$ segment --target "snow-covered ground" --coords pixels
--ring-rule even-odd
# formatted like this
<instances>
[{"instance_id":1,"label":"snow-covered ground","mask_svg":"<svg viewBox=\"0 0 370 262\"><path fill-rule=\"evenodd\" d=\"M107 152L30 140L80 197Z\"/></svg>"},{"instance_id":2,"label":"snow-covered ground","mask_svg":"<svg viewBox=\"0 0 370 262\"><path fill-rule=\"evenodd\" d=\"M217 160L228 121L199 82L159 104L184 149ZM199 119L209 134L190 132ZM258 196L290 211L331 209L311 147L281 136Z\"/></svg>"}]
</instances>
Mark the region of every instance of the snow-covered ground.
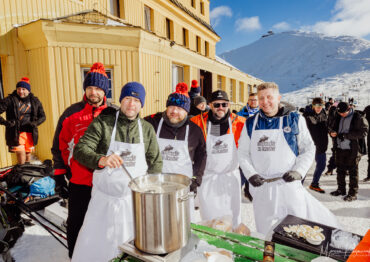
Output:
<instances>
[{"instance_id":1,"label":"snow-covered ground","mask_svg":"<svg viewBox=\"0 0 370 262\"><path fill-rule=\"evenodd\" d=\"M318 199L336 215L344 230L363 235L370 229L370 182L366 183L361 181L367 176L367 155L360 160L359 176L360 178L358 200L353 202L345 202L339 197L332 197L329 192L336 190L336 176L321 176L320 184L326 192L325 194L317 193L307 189L312 195ZM37 225L27 227L22 237L17 241L16 245L12 248L11 253L16 262L65 262L69 261L67 250L43 229ZM242 220L252 231L256 231L252 203L243 197L242 210ZM314 164L308 173L304 186L307 188L311 182L314 169ZM330 150L328 150L328 160L330 156Z\"/></svg>"}]
</instances>

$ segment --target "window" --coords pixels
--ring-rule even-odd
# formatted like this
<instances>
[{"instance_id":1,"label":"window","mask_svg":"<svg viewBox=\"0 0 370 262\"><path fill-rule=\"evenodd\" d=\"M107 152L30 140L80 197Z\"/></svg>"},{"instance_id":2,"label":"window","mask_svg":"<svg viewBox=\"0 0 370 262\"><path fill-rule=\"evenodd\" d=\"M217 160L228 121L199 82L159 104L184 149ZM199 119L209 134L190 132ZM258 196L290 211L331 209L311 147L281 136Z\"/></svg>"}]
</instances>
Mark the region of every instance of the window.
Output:
<instances>
[{"instance_id":1,"label":"window","mask_svg":"<svg viewBox=\"0 0 370 262\"><path fill-rule=\"evenodd\" d=\"M183 44L185 47L189 47L189 33L187 29L183 28Z\"/></svg>"},{"instance_id":2,"label":"window","mask_svg":"<svg viewBox=\"0 0 370 262\"><path fill-rule=\"evenodd\" d=\"M205 56L209 57L209 44L206 40L205 43Z\"/></svg>"},{"instance_id":3,"label":"window","mask_svg":"<svg viewBox=\"0 0 370 262\"><path fill-rule=\"evenodd\" d=\"M145 25L145 29L149 31L152 31L153 27L152 24L153 26L153 11L150 7L146 6L144 6Z\"/></svg>"},{"instance_id":4,"label":"window","mask_svg":"<svg viewBox=\"0 0 370 262\"><path fill-rule=\"evenodd\" d=\"M244 102L245 96L244 84L243 82L239 82L239 102Z\"/></svg>"},{"instance_id":5,"label":"window","mask_svg":"<svg viewBox=\"0 0 370 262\"><path fill-rule=\"evenodd\" d=\"M254 92L253 91L252 85L248 84L248 90L249 94Z\"/></svg>"},{"instance_id":6,"label":"window","mask_svg":"<svg viewBox=\"0 0 370 262\"><path fill-rule=\"evenodd\" d=\"M3 83L2 72L2 62L0 57L0 99L3 99L4 97Z\"/></svg>"},{"instance_id":7,"label":"window","mask_svg":"<svg viewBox=\"0 0 370 262\"><path fill-rule=\"evenodd\" d=\"M223 76L219 75L217 77L217 89L220 90L224 90L224 82L225 84L224 80L225 81Z\"/></svg>"},{"instance_id":8,"label":"window","mask_svg":"<svg viewBox=\"0 0 370 262\"><path fill-rule=\"evenodd\" d=\"M200 53L201 51L201 40L199 36L196 36L196 52Z\"/></svg>"},{"instance_id":9,"label":"window","mask_svg":"<svg viewBox=\"0 0 370 262\"><path fill-rule=\"evenodd\" d=\"M111 14L115 16L120 17L120 0L110 0Z\"/></svg>"},{"instance_id":10,"label":"window","mask_svg":"<svg viewBox=\"0 0 370 262\"><path fill-rule=\"evenodd\" d=\"M166 18L166 38L170 40L173 40L173 23L170 19Z\"/></svg>"},{"instance_id":11,"label":"window","mask_svg":"<svg viewBox=\"0 0 370 262\"><path fill-rule=\"evenodd\" d=\"M194 9L195 7L195 0L191 0L191 5Z\"/></svg>"},{"instance_id":12,"label":"window","mask_svg":"<svg viewBox=\"0 0 370 262\"><path fill-rule=\"evenodd\" d=\"M200 12L203 16L204 14L204 2L202 1L200 1Z\"/></svg>"},{"instance_id":13,"label":"window","mask_svg":"<svg viewBox=\"0 0 370 262\"><path fill-rule=\"evenodd\" d=\"M109 82L108 93L107 91L106 97L107 99L111 99L113 98L112 81L112 69L109 69L105 68L107 76L108 76ZM86 76L90 69L91 68L81 68L82 72L82 84Z\"/></svg>"},{"instance_id":14,"label":"window","mask_svg":"<svg viewBox=\"0 0 370 262\"><path fill-rule=\"evenodd\" d=\"M173 92L176 91L176 85L181 82L184 82L184 67L180 65L174 64L172 66L172 90Z\"/></svg>"}]
</instances>

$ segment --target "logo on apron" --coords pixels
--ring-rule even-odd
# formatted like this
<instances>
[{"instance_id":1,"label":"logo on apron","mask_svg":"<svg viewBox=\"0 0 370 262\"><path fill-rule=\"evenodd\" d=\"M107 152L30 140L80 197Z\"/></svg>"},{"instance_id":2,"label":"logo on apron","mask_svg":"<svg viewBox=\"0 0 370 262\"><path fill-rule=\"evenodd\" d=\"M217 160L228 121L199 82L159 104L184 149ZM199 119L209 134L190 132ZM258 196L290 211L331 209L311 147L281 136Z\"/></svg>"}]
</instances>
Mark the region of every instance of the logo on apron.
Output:
<instances>
[{"instance_id":1,"label":"logo on apron","mask_svg":"<svg viewBox=\"0 0 370 262\"><path fill-rule=\"evenodd\" d=\"M120 155L123 159L124 163L126 167L134 167L136 163L136 156L132 154L129 150L125 150L127 151L123 151Z\"/></svg>"},{"instance_id":2,"label":"logo on apron","mask_svg":"<svg viewBox=\"0 0 370 262\"><path fill-rule=\"evenodd\" d=\"M163 160L174 161L178 161L179 157L179 153L176 149L175 151L173 147L174 146L168 145L161 151L162 158Z\"/></svg>"},{"instance_id":3,"label":"logo on apron","mask_svg":"<svg viewBox=\"0 0 370 262\"><path fill-rule=\"evenodd\" d=\"M228 151L228 145L224 143L222 142L224 141L218 140L217 140L215 144L212 147L212 152L210 153L214 154L227 153Z\"/></svg>"},{"instance_id":4,"label":"logo on apron","mask_svg":"<svg viewBox=\"0 0 370 262\"><path fill-rule=\"evenodd\" d=\"M286 133L290 133L291 132L291 128L288 126L287 126L283 128L283 131Z\"/></svg>"},{"instance_id":5,"label":"logo on apron","mask_svg":"<svg viewBox=\"0 0 370 262\"><path fill-rule=\"evenodd\" d=\"M258 143L257 144L258 151L275 151L275 146L276 142L274 141L268 141L269 137L268 137L265 135L260 138Z\"/></svg>"}]
</instances>

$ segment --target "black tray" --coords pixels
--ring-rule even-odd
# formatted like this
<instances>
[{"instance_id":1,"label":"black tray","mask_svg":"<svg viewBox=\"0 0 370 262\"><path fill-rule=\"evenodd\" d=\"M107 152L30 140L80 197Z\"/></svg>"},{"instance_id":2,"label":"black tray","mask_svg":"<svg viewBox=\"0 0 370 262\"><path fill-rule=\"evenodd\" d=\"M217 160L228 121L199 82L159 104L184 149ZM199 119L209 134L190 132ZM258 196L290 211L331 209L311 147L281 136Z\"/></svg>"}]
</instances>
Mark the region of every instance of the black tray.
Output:
<instances>
[{"instance_id":1,"label":"black tray","mask_svg":"<svg viewBox=\"0 0 370 262\"><path fill-rule=\"evenodd\" d=\"M292 215L288 215L283 219L281 223L274 228L274 232L272 237L272 241L278 243L296 248L324 256L330 257L342 261L346 261L352 251L337 249L331 246L330 246L332 231L336 229L332 227L300 218ZM311 226L318 226L322 228L325 239L320 245L313 245L307 242L305 239L292 236L284 231L283 227L291 225L303 225L303 224ZM362 236L352 234L358 236L362 239Z\"/></svg>"}]
</instances>

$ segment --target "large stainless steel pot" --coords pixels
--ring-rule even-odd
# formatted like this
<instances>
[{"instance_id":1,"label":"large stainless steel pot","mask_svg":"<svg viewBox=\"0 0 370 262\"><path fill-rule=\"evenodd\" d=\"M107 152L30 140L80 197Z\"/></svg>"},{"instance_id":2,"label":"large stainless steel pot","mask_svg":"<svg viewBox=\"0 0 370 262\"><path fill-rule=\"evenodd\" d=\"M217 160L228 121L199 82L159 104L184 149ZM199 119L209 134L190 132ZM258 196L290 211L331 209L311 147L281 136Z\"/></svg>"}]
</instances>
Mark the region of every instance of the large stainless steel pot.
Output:
<instances>
[{"instance_id":1,"label":"large stainless steel pot","mask_svg":"<svg viewBox=\"0 0 370 262\"><path fill-rule=\"evenodd\" d=\"M133 209L135 231L135 247L142 251L153 254L163 254L171 252L181 248L187 244L190 234L190 218L189 199L190 195L189 188L191 181L187 176L176 174L162 174L158 175L149 175L137 177L133 180L139 185L139 190L132 181L128 184L132 191Z\"/></svg>"}]
</instances>

